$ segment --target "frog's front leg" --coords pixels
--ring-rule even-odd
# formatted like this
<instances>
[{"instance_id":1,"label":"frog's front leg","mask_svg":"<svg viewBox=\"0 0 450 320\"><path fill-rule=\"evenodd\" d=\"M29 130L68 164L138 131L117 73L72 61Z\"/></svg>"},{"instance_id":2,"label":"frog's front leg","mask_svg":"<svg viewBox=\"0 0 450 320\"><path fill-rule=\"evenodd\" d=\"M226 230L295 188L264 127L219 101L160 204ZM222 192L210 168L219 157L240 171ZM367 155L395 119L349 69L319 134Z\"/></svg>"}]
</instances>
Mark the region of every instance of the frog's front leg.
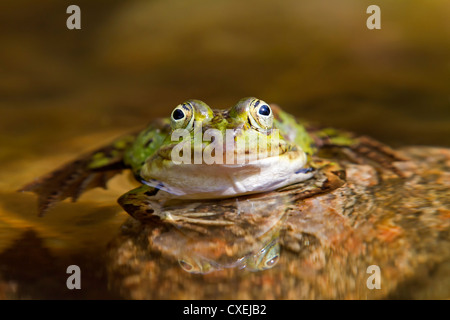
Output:
<instances>
[{"instance_id":1,"label":"frog's front leg","mask_svg":"<svg viewBox=\"0 0 450 320\"><path fill-rule=\"evenodd\" d=\"M202 232L198 226L225 226L232 225L234 222L221 218L222 212L215 212L207 205L202 205L196 202L189 202L189 201L178 203L165 192L155 188L143 184L142 186L132 190L121 196L118 200L118 202L126 212L136 219L142 222L160 221L180 227L188 228Z\"/></svg>"},{"instance_id":2,"label":"frog's front leg","mask_svg":"<svg viewBox=\"0 0 450 320\"><path fill-rule=\"evenodd\" d=\"M161 206L160 202L155 198L156 194L161 190L145 185L143 185L126 193L119 198L118 202L127 213L136 219L143 222L147 222L159 220L161 219Z\"/></svg>"}]
</instances>

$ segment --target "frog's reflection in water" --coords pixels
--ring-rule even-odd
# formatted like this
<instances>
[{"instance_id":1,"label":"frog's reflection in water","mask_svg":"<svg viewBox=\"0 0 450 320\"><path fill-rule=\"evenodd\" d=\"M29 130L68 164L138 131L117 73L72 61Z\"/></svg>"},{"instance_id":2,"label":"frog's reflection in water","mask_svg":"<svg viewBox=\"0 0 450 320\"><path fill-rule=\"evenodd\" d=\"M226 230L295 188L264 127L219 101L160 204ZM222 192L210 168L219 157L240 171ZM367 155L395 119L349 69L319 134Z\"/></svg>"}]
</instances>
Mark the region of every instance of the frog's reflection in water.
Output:
<instances>
[{"instance_id":1,"label":"frog's reflection in water","mask_svg":"<svg viewBox=\"0 0 450 320\"><path fill-rule=\"evenodd\" d=\"M165 203L160 209L157 214L168 227L164 232L155 234L151 240L155 249L178 260L182 269L190 273L204 274L228 268L238 268L253 271L259 271L272 268L278 263L280 256L280 245L278 241L281 228L285 219L287 199L278 195L267 195L251 196L220 200L196 202L190 201L174 201Z\"/></svg>"},{"instance_id":2,"label":"frog's reflection in water","mask_svg":"<svg viewBox=\"0 0 450 320\"><path fill-rule=\"evenodd\" d=\"M178 261L182 269L190 273L194 273L205 274L210 272L227 268L244 268L251 271L259 271L269 269L275 266L279 260L280 250L280 246L278 242L278 236L268 243L259 243L264 246L259 250L253 251L249 248L250 251L241 258L238 255L227 257L229 261L225 261L213 260L207 257L203 256L201 252L192 251L181 255L178 259Z\"/></svg>"}]
</instances>

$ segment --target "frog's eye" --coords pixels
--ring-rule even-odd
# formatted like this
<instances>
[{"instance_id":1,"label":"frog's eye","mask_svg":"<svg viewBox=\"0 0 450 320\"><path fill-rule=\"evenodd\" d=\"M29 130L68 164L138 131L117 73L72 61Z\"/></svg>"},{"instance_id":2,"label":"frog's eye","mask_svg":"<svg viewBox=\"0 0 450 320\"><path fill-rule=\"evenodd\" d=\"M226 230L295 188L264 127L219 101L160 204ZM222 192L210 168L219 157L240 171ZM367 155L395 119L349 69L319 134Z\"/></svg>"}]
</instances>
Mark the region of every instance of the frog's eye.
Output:
<instances>
[{"instance_id":1,"label":"frog's eye","mask_svg":"<svg viewBox=\"0 0 450 320\"><path fill-rule=\"evenodd\" d=\"M186 102L179 105L172 111L171 118L171 125L173 130L178 129L185 129L189 130L193 127L194 117L194 109L191 103L187 102Z\"/></svg>"},{"instance_id":2,"label":"frog's eye","mask_svg":"<svg viewBox=\"0 0 450 320\"><path fill-rule=\"evenodd\" d=\"M270 107L267 103L259 99L255 99L250 102L250 109L249 107L250 115L250 121L251 125L257 128L266 130L272 128L273 124L273 115L272 111Z\"/></svg>"},{"instance_id":3,"label":"frog's eye","mask_svg":"<svg viewBox=\"0 0 450 320\"><path fill-rule=\"evenodd\" d=\"M192 272L194 269L193 265L192 265L184 260L179 260L179 263L180 265L184 270L188 272Z\"/></svg>"},{"instance_id":4,"label":"frog's eye","mask_svg":"<svg viewBox=\"0 0 450 320\"><path fill-rule=\"evenodd\" d=\"M278 253L277 255L276 255L265 261L265 268L271 268L278 263L279 257Z\"/></svg>"}]
</instances>

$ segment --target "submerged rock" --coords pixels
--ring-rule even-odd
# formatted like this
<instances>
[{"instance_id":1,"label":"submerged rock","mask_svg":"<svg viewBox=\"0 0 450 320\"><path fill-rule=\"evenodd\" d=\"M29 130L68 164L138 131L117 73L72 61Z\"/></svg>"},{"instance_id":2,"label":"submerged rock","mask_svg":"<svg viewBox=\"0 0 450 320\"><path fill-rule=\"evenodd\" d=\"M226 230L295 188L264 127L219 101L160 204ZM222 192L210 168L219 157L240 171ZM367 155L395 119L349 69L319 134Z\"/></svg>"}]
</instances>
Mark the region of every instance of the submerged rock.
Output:
<instances>
[{"instance_id":1,"label":"submerged rock","mask_svg":"<svg viewBox=\"0 0 450 320\"><path fill-rule=\"evenodd\" d=\"M232 232L225 226L204 226L198 228L155 221L144 224L131 218L123 227L121 234L109 246L108 274L111 288L125 298L134 299L360 299L399 298L450 298L450 288L442 284L448 283L450 266L450 150L430 147L408 147L399 151L408 160L394 163L406 178L400 178L390 172L380 171L369 165L344 164L347 176L347 184L327 194L288 203L284 200L267 203L268 199L294 199L299 187L243 199L225 200L201 204L201 210L216 211L222 207L221 216L238 222ZM262 271L256 271L236 262L258 253L257 239L265 238L260 244L265 246L267 237L253 236L258 229L247 227L251 216L258 223L259 215L266 216L270 210L280 222L270 239L276 239L281 246L278 263ZM187 273L179 264L181 253L197 256L200 251L211 262L215 253L218 261L212 271ZM259 209L246 215L238 207L239 202L253 205L264 203ZM432 273L437 270L436 275L444 278L436 280ZM372 288L378 282L380 289Z\"/></svg>"}]
</instances>

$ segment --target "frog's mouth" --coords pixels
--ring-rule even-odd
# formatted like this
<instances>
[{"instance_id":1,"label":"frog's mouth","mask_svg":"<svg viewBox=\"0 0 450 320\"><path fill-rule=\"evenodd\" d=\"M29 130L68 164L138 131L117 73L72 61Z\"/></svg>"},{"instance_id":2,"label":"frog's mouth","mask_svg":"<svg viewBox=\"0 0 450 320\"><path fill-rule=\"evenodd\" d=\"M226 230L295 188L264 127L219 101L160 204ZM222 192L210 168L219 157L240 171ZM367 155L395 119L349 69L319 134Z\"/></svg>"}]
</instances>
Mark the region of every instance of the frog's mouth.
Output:
<instances>
[{"instance_id":1,"label":"frog's mouth","mask_svg":"<svg viewBox=\"0 0 450 320\"><path fill-rule=\"evenodd\" d=\"M225 142L221 144L219 149L211 147L213 144L200 144L197 151L195 144L190 141L186 142L186 147L183 146L183 142L175 145L170 145L160 148L155 156L151 158L151 162L164 162L164 165L169 162L176 164L185 164L208 165L219 165L226 164L230 166L236 166L240 167L244 164L249 164L257 160L273 157L282 157L286 156L290 158L298 158L297 146L289 144L282 140L275 143L265 143L260 145L256 144L248 143L246 145L238 146L234 143L228 144ZM183 152L188 151L186 155Z\"/></svg>"},{"instance_id":2,"label":"frog's mouth","mask_svg":"<svg viewBox=\"0 0 450 320\"><path fill-rule=\"evenodd\" d=\"M141 176L144 184L160 189L180 198L206 199L239 196L240 195L270 191L308 179L315 173L305 168L307 157L303 150L296 148L285 148L280 155L251 160L244 163L228 164L213 163L209 164L181 163L177 164L173 161L157 155L151 158L143 167L141 171Z\"/></svg>"}]
</instances>

